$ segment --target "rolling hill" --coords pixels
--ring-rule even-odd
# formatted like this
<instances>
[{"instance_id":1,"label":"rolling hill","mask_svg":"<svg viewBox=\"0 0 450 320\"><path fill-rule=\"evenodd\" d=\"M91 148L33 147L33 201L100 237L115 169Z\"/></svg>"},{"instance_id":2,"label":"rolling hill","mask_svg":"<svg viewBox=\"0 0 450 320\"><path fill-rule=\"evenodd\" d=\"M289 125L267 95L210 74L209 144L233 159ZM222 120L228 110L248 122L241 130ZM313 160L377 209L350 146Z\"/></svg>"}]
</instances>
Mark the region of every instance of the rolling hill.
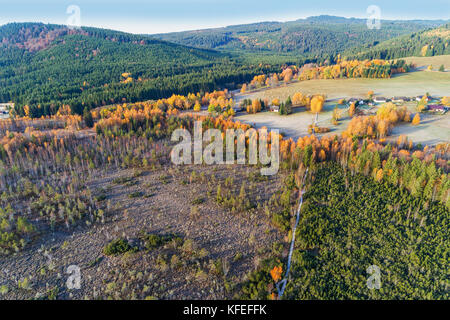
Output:
<instances>
[{"instance_id":1,"label":"rolling hill","mask_svg":"<svg viewBox=\"0 0 450 320\"><path fill-rule=\"evenodd\" d=\"M348 54L352 57L362 59L372 59L376 58L385 59L392 59L413 56L418 56L427 57L439 55L446 55L450 54L450 23L434 28L428 28L425 30L384 41L369 49L363 50L358 49L354 50L351 50L353 54Z\"/></svg>"},{"instance_id":2,"label":"rolling hill","mask_svg":"<svg viewBox=\"0 0 450 320\"><path fill-rule=\"evenodd\" d=\"M157 35L135 35L116 31L87 27L72 30L64 26L38 23L13 23L0 26L0 102L14 102L19 115L24 115L23 106L30 105L30 116L37 117L56 113L61 105L69 104L74 112L81 113L87 107L88 109L117 102L132 102L167 97L174 93L181 94L225 88L235 88L237 84L249 81L254 75L277 71L282 64L289 63L300 65L307 62L324 62L340 53L361 58L393 58L416 55L427 45L424 55L449 54L448 25L437 28L443 21L382 21L382 28L378 30L368 30L365 19L352 19L328 16L320 16L289 22L266 22L222 28Z\"/></svg>"},{"instance_id":3,"label":"rolling hill","mask_svg":"<svg viewBox=\"0 0 450 320\"><path fill-rule=\"evenodd\" d=\"M140 36L114 31L84 27L78 30L72 30L62 26L37 23L12 23L0 27L0 102L13 101L17 106L30 105L32 117L56 113L61 104L69 104L75 112L81 113L85 107L91 108L102 105L123 101L128 102L165 97L175 93L185 94L230 85L248 80L256 73L264 71L262 67L244 65L232 59L230 55L211 50L192 48L151 38L147 36Z\"/></svg>"},{"instance_id":4,"label":"rolling hill","mask_svg":"<svg viewBox=\"0 0 450 320\"><path fill-rule=\"evenodd\" d=\"M445 21L429 21L425 20L395 21L383 20L381 29L368 29L365 19L347 18L323 15L289 22L264 22L251 24L230 26L222 28L207 29L154 35L156 38L194 47L232 51L271 52L292 52L297 54L308 55L334 54L352 48L364 46L370 47L383 41L445 23Z\"/></svg>"}]
</instances>

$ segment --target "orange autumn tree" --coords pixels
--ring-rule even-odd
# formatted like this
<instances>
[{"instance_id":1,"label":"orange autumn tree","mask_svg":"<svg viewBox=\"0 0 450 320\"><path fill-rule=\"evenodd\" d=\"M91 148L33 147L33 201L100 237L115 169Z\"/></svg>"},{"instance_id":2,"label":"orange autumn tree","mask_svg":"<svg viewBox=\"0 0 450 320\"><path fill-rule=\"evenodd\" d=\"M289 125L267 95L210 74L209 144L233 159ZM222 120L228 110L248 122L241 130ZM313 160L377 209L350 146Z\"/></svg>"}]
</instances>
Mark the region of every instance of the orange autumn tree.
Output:
<instances>
[{"instance_id":1,"label":"orange autumn tree","mask_svg":"<svg viewBox=\"0 0 450 320\"><path fill-rule=\"evenodd\" d=\"M307 102L307 97L300 92L297 92L293 95L292 100L293 105L298 106L306 106Z\"/></svg>"},{"instance_id":2,"label":"orange autumn tree","mask_svg":"<svg viewBox=\"0 0 450 320\"><path fill-rule=\"evenodd\" d=\"M293 77L293 72L291 68L286 68L282 73L283 79L285 83L287 83L291 81Z\"/></svg>"},{"instance_id":3,"label":"orange autumn tree","mask_svg":"<svg viewBox=\"0 0 450 320\"><path fill-rule=\"evenodd\" d=\"M278 75L275 73L272 78L273 83L274 85L278 85L279 81Z\"/></svg>"},{"instance_id":4,"label":"orange autumn tree","mask_svg":"<svg viewBox=\"0 0 450 320\"><path fill-rule=\"evenodd\" d=\"M27 105L26 105L23 107L25 115L26 118L30 118L30 107Z\"/></svg>"},{"instance_id":5,"label":"orange autumn tree","mask_svg":"<svg viewBox=\"0 0 450 320\"><path fill-rule=\"evenodd\" d=\"M255 113L260 112L262 107L261 102L259 99L254 99L252 102L252 104L247 106L247 113Z\"/></svg>"},{"instance_id":6,"label":"orange autumn tree","mask_svg":"<svg viewBox=\"0 0 450 320\"><path fill-rule=\"evenodd\" d=\"M272 105L279 106L280 106L280 102L279 99L276 98L272 100Z\"/></svg>"},{"instance_id":7,"label":"orange autumn tree","mask_svg":"<svg viewBox=\"0 0 450 320\"><path fill-rule=\"evenodd\" d=\"M376 179L379 183L383 178L384 174L383 169L379 169L376 173Z\"/></svg>"},{"instance_id":8,"label":"orange autumn tree","mask_svg":"<svg viewBox=\"0 0 450 320\"><path fill-rule=\"evenodd\" d=\"M315 95L311 100L311 112L316 113L316 114L321 112L323 109L325 99L323 95Z\"/></svg>"},{"instance_id":9,"label":"orange autumn tree","mask_svg":"<svg viewBox=\"0 0 450 320\"><path fill-rule=\"evenodd\" d=\"M421 121L419 113L416 113L416 114L413 119L412 121L412 125L416 125L420 124L420 120Z\"/></svg>"},{"instance_id":10,"label":"orange autumn tree","mask_svg":"<svg viewBox=\"0 0 450 320\"><path fill-rule=\"evenodd\" d=\"M193 110L195 111L199 111L201 110L201 106L199 102L197 101L196 100Z\"/></svg>"},{"instance_id":11,"label":"orange autumn tree","mask_svg":"<svg viewBox=\"0 0 450 320\"><path fill-rule=\"evenodd\" d=\"M349 108L349 109L348 113L350 117L353 117L355 113L356 107L355 102L352 102Z\"/></svg>"},{"instance_id":12,"label":"orange autumn tree","mask_svg":"<svg viewBox=\"0 0 450 320\"><path fill-rule=\"evenodd\" d=\"M72 113L71 107L68 105L62 105L58 110L56 115L59 116L71 115Z\"/></svg>"},{"instance_id":13,"label":"orange autumn tree","mask_svg":"<svg viewBox=\"0 0 450 320\"><path fill-rule=\"evenodd\" d=\"M282 266L275 266L270 272L271 275L274 282L279 282L277 281L281 280L282 270Z\"/></svg>"}]
</instances>

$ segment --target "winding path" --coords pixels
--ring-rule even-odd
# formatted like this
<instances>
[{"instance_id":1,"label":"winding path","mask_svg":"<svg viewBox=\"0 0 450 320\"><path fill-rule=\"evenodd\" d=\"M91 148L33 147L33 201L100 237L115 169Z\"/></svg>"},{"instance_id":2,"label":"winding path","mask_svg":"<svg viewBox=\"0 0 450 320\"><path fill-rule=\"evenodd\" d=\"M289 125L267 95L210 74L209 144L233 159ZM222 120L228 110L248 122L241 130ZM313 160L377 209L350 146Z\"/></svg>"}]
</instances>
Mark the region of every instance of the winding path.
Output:
<instances>
[{"instance_id":1,"label":"winding path","mask_svg":"<svg viewBox=\"0 0 450 320\"><path fill-rule=\"evenodd\" d=\"M292 256L293 251L295 242L295 237L296 229L298 225L300 216L300 212L303 201L303 195L304 191L303 188L306 177L308 172L308 168L307 168L303 177L301 186L299 204L296 215L296 221L293 230L292 237L289 254L288 256L288 260L286 272L283 279L279 282L276 284L279 299L281 299L285 289L290 269Z\"/></svg>"}]
</instances>

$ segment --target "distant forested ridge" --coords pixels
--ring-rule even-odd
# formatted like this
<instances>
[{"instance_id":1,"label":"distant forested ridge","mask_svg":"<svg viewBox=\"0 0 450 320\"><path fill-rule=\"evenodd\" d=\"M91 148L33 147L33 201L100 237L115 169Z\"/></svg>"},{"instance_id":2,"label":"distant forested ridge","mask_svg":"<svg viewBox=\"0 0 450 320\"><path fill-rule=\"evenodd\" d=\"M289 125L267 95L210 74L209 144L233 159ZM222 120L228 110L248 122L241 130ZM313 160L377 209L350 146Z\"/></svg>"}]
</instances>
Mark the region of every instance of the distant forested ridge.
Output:
<instances>
[{"instance_id":1,"label":"distant forested ridge","mask_svg":"<svg viewBox=\"0 0 450 320\"><path fill-rule=\"evenodd\" d=\"M286 23L268 22L222 28L152 36L130 34L122 32L86 27L79 29L70 29L64 26L38 23L12 23L0 27L0 102L14 102L16 115L25 116L24 106L29 106L29 116L38 117L55 114L62 105L69 105L72 111L79 114L85 109L122 102L132 102L169 97L173 94L203 93L225 88L232 89L258 75L279 72L284 64L294 64L299 66L311 62L326 66L339 60L339 56L358 56L359 60L383 57L387 59L420 53L424 55L431 55L448 53L448 25L433 30L441 21L383 21L381 30L368 30L364 19L350 19L326 16L320 16ZM159 37L179 44L159 40L154 37ZM393 45L401 42L400 48ZM382 42L387 39L392 42Z\"/></svg>"},{"instance_id":2,"label":"distant forested ridge","mask_svg":"<svg viewBox=\"0 0 450 320\"><path fill-rule=\"evenodd\" d=\"M350 58L363 59L393 59L411 56L428 56L445 55L450 54L450 23L439 27L418 32L385 41L367 50L353 50L353 54L349 54Z\"/></svg>"},{"instance_id":3,"label":"distant forested ridge","mask_svg":"<svg viewBox=\"0 0 450 320\"><path fill-rule=\"evenodd\" d=\"M423 20L405 21L394 21L382 20L382 29L368 29L365 19L346 18L322 15L288 22L267 22L230 26L223 28L219 28L161 34L153 35L160 39L194 47L232 51L273 52L290 52L310 56L326 54L335 54L351 48L371 47L383 41L429 28L436 27L446 22L442 21L427 21Z\"/></svg>"},{"instance_id":4,"label":"distant forested ridge","mask_svg":"<svg viewBox=\"0 0 450 320\"><path fill-rule=\"evenodd\" d=\"M257 73L271 72L273 66L244 64L233 59L230 55L210 50L192 48L146 37L119 32L94 28L86 28L71 30L63 26L34 23L13 23L0 27L0 102L15 102L18 115L23 115L23 105L29 105L31 116L38 117L44 115L55 114L61 105L69 104L74 112L81 113L85 107L89 108L123 101L130 102L167 97L174 93L185 94L201 91L211 91L219 87L230 87L249 80Z\"/></svg>"}]
</instances>

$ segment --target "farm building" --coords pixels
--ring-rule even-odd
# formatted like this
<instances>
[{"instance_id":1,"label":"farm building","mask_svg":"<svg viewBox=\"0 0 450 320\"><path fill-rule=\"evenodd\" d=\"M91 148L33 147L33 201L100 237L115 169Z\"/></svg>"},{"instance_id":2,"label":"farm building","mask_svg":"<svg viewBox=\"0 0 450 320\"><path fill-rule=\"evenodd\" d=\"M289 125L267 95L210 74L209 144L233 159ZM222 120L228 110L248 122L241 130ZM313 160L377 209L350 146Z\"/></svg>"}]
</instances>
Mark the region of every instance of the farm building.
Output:
<instances>
[{"instance_id":1,"label":"farm building","mask_svg":"<svg viewBox=\"0 0 450 320\"><path fill-rule=\"evenodd\" d=\"M270 106L270 111L275 112L279 112L279 106L275 105L271 105L273 106Z\"/></svg>"},{"instance_id":2,"label":"farm building","mask_svg":"<svg viewBox=\"0 0 450 320\"><path fill-rule=\"evenodd\" d=\"M10 108L14 108L14 103L0 103L0 114L8 114Z\"/></svg>"},{"instance_id":3,"label":"farm building","mask_svg":"<svg viewBox=\"0 0 450 320\"><path fill-rule=\"evenodd\" d=\"M393 102L400 103L410 100L406 97L393 97L391 100Z\"/></svg>"},{"instance_id":4,"label":"farm building","mask_svg":"<svg viewBox=\"0 0 450 320\"><path fill-rule=\"evenodd\" d=\"M424 99L425 97L425 101L428 101L428 97L426 96L416 96L416 101L421 101L423 97Z\"/></svg>"},{"instance_id":5,"label":"farm building","mask_svg":"<svg viewBox=\"0 0 450 320\"><path fill-rule=\"evenodd\" d=\"M443 105L429 105L427 106L429 111L434 112L438 112L445 113L448 109L449 108Z\"/></svg>"},{"instance_id":6,"label":"farm building","mask_svg":"<svg viewBox=\"0 0 450 320\"><path fill-rule=\"evenodd\" d=\"M374 100L374 102L379 103L383 103L387 102L387 99L384 97L375 97Z\"/></svg>"}]
</instances>

